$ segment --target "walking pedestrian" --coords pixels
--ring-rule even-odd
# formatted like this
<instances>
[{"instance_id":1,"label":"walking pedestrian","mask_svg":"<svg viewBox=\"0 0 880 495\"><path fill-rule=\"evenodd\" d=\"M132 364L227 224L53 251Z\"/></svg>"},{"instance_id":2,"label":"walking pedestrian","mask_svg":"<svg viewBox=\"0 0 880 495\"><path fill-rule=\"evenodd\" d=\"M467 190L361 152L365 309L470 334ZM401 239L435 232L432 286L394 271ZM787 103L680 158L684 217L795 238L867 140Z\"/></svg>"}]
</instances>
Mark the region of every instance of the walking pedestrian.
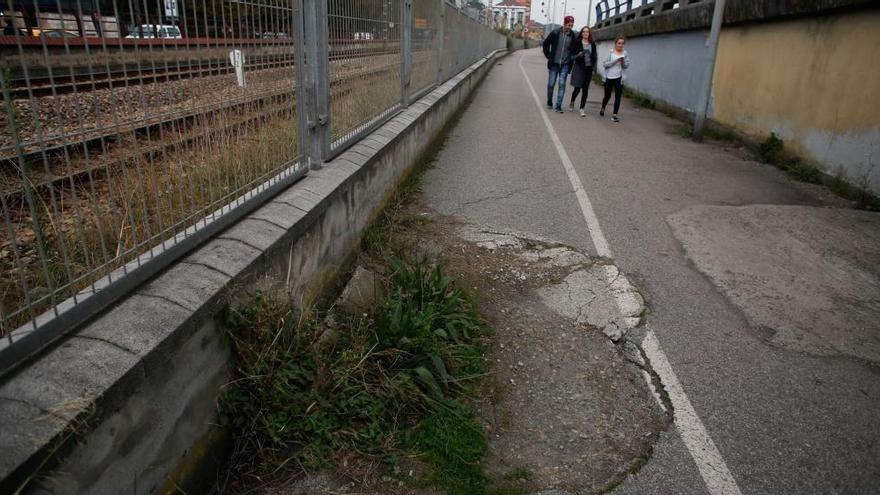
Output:
<instances>
[{"instance_id":1,"label":"walking pedestrian","mask_svg":"<svg viewBox=\"0 0 880 495\"><path fill-rule=\"evenodd\" d=\"M565 16L563 25L549 34L544 40L542 46L544 55L548 60L547 64L549 73L547 91L547 108L553 108L553 92L558 80L558 94L555 106L555 110L560 113L564 112L562 108L567 77L571 69L572 59L572 48L575 38L572 28L574 24L574 16Z\"/></svg>"},{"instance_id":2,"label":"walking pedestrian","mask_svg":"<svg viewBox=\"0 0 880 495\"><path fill-rule=\"evenodd\" d=\"M573 60L571 78L571 86L574 88L572 94L569 107L569 111L573 113L575 101L579 93L581 93L580 107L580 117L585 117L584 107L588 97L589 87L594 69L597 61L597 50L592 38L589 26L584 26L580 31L579 35L573 46L573 53L575 53Z\"/></svg>"},{"instance_id":3,"label":"walking pedestrian","mask_svg":"<svg viewBox=\"0 0 880 495\"><path fill-rule=\"evenodd\" d=\"M609 52L603 63L605 69L604 80L604 96L600 112L600 116L604 116L606 106L610 98L612 89L615 95L614 106L614 112L612 116L612 121L616 122L620 122L618 115L623 86L624 70L629 67L630 61L627 53L625 50L625 37L619 36L615 39L614 46Z\"/></svg>"}]
</instances>

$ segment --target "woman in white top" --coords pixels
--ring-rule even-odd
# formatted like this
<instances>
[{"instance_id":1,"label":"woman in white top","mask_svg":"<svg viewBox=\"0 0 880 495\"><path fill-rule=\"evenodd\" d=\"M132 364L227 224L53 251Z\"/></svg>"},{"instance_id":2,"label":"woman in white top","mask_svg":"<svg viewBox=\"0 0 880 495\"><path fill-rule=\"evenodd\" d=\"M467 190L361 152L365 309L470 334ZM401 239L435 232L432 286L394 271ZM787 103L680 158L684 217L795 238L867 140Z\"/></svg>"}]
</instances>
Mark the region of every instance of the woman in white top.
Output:
<instances>
[{"instance_id":1,"label":"woman in white top","mask_svg":"<svg viewBox=\"0 0 880 495\"><path fill-rule=\"evenodd\" d=\"M605 69L604 96L600 112L600 116L604 116L606 106L610 98L612 89L615 95L613 121L619 122L618 114L622 92L623 71L628 68L630 63L627 52L624 50L625 40L623 36L618 36L615 40L614 47L603 61L603 65Z\"/></svg>"}]
</instances>

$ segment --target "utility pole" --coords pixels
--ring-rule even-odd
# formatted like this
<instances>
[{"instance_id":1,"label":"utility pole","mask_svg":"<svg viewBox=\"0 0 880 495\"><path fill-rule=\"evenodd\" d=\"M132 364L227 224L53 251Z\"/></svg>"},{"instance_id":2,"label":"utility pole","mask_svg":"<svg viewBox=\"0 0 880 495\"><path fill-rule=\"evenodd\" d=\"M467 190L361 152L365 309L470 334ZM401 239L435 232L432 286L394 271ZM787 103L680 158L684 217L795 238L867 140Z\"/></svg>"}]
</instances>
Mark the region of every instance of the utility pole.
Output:
<instances>
[{"instance_id":1,"label":"utility pole","mask_svg":"<svg viewBox=\"0 0 880 495\"><path fill-rule=\"evenodd\" d=\"M712 85L712 81L717 54L718 42L722 25L723 19L725 0L715 0L713 8L713 16L707 48L710 55L710 59L706 70L704 83L700 93L696 109L693 133L693 140L698 142L702 141L703 133Z\"/></svg>"}]
</instances>

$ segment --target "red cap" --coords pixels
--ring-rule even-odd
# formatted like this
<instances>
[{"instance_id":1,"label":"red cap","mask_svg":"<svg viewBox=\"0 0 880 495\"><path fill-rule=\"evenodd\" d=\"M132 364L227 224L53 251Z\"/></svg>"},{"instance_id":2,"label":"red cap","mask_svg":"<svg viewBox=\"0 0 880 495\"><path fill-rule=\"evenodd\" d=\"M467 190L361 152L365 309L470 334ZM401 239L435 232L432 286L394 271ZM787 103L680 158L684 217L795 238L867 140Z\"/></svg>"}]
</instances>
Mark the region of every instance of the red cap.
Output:
<instances>
[{"instance_id":1,"label":"red cap","mask_svg":"<svg viewBox=\"0 0 880 495\"><path fill-rule=\"evenodd\" d=\"M570 15L564 17L564 24L572 23L573 25L574 21L574 17Z\"/></svg>"}]
</instances>

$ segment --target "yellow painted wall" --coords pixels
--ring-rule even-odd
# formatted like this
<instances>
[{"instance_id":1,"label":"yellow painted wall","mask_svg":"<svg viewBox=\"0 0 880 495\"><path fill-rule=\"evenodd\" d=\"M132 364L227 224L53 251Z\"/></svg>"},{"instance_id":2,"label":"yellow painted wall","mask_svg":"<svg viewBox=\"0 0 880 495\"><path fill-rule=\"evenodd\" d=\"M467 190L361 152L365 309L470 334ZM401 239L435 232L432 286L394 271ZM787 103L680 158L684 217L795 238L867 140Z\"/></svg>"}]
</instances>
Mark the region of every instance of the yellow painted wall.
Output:
<instances>
[{"instance_id":1,"label":"yellow painted wall","mask_svg":"<svg viewBox=\"0 0 880 495\"><path fill-rule=\"evenodd\" d=\"M880 10L868 11L724 28L721 35L713 83L714 119L760 139L775 131L794 150L825 164L828 169L843 167L853 179L861 172L880 177Z\"/></svg>"}]
</instances>

